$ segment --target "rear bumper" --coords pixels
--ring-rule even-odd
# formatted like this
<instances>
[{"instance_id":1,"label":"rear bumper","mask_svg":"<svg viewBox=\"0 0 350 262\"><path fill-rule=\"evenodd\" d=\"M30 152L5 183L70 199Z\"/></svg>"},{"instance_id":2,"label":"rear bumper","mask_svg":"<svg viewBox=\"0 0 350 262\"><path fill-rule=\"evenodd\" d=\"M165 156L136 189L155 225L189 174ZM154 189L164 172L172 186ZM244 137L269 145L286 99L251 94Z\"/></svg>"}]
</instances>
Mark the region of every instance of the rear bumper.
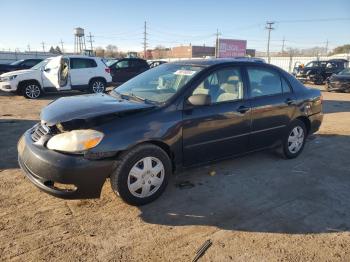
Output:
<instances>
[{"instance_id":1,"label":"rear bumper","mask_svg":"<svg viewBox=\"0 0 350 262\"><path fill-rule=\"evenodd\" d=\"M323 119L323 115L320 111L320 113L317 113L313 115L309 116L310 124L310 130L309 134L310 134L314 133L318 131L321 125Z\"/></svg>"},{"instance_id":2,"label":"rear bumper","mask_svg":"<svg viewBox=\"0 0 350 262\"><path fill-rule=\"evenodd\" d=\"M113 172L114 161L110 160L90 160L86 159L81 155L72 155L64 154L47 149L43 146L35 145L31 139L29 129L21 138L18 143L18 158L19 164L28 179L41 190L49 194L60 198L69 199L99 198L104 183L106 179Z\"/></svg>"}]
</instances>

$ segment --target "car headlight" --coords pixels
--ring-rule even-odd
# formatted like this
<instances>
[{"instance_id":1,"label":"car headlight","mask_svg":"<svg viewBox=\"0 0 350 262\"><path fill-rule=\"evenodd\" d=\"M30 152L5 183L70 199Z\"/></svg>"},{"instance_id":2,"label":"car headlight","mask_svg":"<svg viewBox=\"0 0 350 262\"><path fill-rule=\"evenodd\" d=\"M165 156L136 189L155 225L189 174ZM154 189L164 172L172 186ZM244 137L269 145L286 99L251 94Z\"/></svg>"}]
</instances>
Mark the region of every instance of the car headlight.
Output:
<instances>
[{"instance_id":1,"label":"car headlight","mask_svg":"<svg viewBox=\"0 0 350 262\"><path fill-rule=\"evenodd\" d=\"M47 144L47 148L54 150L65 152L74 153L80 153L89 149L96 147L100 143L104 136L104 134L95 130L88 129L84 130L76 130L64 133L59 134L54 136L49 140Z\"/></svg>"},{"instance_id":2,"label":"car headlight","mask_svg":"<svg viewBox=\"0 0 350 262\"><path fill-rule=\"evenodd\" d=\"M14 75L7 77L3 77L2 80L5 81L9 81L14 80L17 76L18 75Z\"/></svg>"}]
</instances>

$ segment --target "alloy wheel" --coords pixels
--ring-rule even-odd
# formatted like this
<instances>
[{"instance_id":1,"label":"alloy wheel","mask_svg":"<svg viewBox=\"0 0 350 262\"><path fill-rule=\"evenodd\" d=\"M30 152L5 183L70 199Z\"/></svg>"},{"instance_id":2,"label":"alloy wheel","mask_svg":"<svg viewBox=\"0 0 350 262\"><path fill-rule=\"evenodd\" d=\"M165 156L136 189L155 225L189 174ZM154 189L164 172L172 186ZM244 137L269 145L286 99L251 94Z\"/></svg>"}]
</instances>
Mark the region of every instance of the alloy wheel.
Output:
<instances>
[{"instance_id":1,"label":"alloy wheel","mask_svg":"<svg viewBox=\"0 0 350 262\"><path fill-rule=\"evenodd\" d=\"M105 86L103 82L99 81L95 81L92 86L92 89L94 93L103 93L105 89Z\"/></svg>"},{"instance_id":2,"label":"alloy wheel","mask_svg":"<svg viewBox=\"0 0 350 262\"><path fill-rule=\"evenodd\" d=\"M33 85L28 85L25 89L25 93L27 97L34 99L39 97L41 92L40 87L38 85L32 84Z\"/></svg>"}]
</instances>

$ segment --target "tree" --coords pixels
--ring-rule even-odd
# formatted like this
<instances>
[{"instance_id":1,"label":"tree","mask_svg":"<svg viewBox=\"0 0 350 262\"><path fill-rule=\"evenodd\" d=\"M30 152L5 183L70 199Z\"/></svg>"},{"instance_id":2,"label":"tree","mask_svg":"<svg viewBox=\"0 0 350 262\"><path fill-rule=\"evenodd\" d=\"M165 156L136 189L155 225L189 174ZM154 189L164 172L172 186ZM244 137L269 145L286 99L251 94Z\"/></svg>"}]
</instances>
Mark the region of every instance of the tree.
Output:
<instances>
[{"instance_id":1,"label":"tree","mask_svg":"<svg viewBox=\"0 0 350 262\"><path fill-rule=\"evenodd\" d=\"M53 46L51 46L49 50L49 53L55 54L55 50Z\"/></svg>"},{"instance_id":2,"label":"tree","mask_svg":"<svg viewBox=\"0 0 350 262\"><path fill-rule=\"evenodd\" d=\"M331 53L332 55L337 54L342 54L346 53L346 54L350 53L350 44L344 44L346 45L339 46L333 49L333 52Z\"/></svg>"},{"instance_id":3,"label":"tree","mask_svg":"<svg viewBox=\"0 0 350 262\"><path fill-rule=\"evenodd\" d=\"M62 52L60 48L58 47L60 46L56 46L55 51L56 54L62 54Z\"/></svg>"}]
</instances>

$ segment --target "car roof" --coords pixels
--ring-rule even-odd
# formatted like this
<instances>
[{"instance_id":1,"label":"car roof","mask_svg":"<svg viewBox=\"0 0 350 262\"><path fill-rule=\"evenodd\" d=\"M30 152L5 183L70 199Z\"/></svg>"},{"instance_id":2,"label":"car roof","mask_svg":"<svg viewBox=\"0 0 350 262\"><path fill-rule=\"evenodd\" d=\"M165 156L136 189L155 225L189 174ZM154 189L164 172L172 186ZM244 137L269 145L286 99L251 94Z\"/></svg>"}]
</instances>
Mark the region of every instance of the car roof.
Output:
<instances>
[{"instance_id":1,"label":"car roof","mask_svg":"<svg viewBox=\"0 0 350 262\"><path fill-rule=\"evenodd\" d=\"M186 65L194 65L206 67L220 64L236 62L241 62L260 63L264 63L266 62L262 59L258 58L252 58L241 57L237 58L221 58L201 59L197 59L183 60L171 62L171 63L175 64Z\"/></svg>"}]
</instances>

